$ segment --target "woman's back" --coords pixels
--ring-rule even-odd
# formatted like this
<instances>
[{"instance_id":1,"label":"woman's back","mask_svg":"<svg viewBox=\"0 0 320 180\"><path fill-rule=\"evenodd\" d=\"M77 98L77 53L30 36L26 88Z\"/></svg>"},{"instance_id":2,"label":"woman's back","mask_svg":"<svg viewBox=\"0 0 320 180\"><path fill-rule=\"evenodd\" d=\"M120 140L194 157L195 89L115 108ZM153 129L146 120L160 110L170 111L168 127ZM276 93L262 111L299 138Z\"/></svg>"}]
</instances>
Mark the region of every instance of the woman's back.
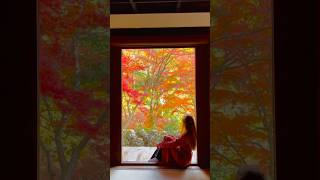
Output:
<instances>
[{"instance_id":1,"label":"woman's back","mask_svg":"<svg viewBox=\"0 0 320 180\"><path fill-rule=\"evenodd\" d=\"M178 138L176 138L172 136L165 136L163 141L156 146L161 149L162 162L171 165L176 165L179 167L184 167L188 166L191 162L192 156L192 150L195 149L196 145L196 133L194 121L192 117L190 116L186 116L183 121L185 132Z\"/></svg>"},{"instance_id":2,"label":"woman's back","mask_svg":"<svg viewBox=\"0 0 320 180\"><path fill-rule=\"evenodd\" d=\"M189 137L187 136L183 136L176 141L179 141L178 145L174 151L172 151L173 157L175 160L178 166L183 167L184 167L190 164L191 163L192 155L192 147L190 141L191 141Z\"/></svg>"}]
</instances>

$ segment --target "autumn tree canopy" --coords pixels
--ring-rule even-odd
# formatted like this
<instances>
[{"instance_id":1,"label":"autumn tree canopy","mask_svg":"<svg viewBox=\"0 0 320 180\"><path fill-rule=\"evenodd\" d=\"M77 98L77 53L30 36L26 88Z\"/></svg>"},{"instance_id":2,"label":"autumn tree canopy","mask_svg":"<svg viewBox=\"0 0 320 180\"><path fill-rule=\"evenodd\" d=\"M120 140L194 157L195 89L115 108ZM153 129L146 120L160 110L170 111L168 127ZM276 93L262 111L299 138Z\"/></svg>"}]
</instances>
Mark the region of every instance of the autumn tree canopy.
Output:
<instances>
[{"instance_id":1,"label":"autumn tree canopy","mask_svg":"<svg viewBox=\"0 0 320 180\"><path fill-rule=\"evenodd\" d=\"M122 116L123 128L130 128L134 129L139 126L147 128L162 130L168 130L172 133L177 134L179 130L182 117L187 113L195 115L195 48L162 48L160 49L124 49L122 53Z\"/></svg>"}]
</instances>

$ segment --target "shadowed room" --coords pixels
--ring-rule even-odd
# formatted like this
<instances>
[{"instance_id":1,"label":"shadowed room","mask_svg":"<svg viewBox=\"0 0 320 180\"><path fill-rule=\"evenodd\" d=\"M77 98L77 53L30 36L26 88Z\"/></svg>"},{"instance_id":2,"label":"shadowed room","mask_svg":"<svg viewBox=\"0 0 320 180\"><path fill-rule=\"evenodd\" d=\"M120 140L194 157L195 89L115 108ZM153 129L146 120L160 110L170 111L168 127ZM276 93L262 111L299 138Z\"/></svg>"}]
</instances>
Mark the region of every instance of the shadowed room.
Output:
<instances>
[{"instance_id":1,"label":"shadowed room","mask_svg":"<svg viewBox=\"0 0 320 180\"><path fill-rule=\"evenodd\" d=\"M320 86L318 70L320 61L313 61L320 51L317 51L319 37L313 36L320 30L315 15L319 13L315 2L263 0L37 0L33 1L5 1L4 11L2 51L1 108L3 164L2 179L77 180L233 180L320 180L320 123L319 118Z\"/></svg>"},{"instance_id":2,"label":"shadowed room","mask_svg":"<svg viewBox=\"0 0 320 180\"><path fill-rule=\"evenodd\" d=\"M41 179L62 180L90 179L101 180L109 178L113 180L132 179L197 179L201 180L214 179L244 179L248 176L270 180L275 179L275 138L274 103L272 6L271 0L253 1L232 1L218 0L214 2L207 0L111 0L109 5L105 0L89 1L51 1L41 0L39 15L39 112L39 170Z\"/></svg>"}]
</instances>

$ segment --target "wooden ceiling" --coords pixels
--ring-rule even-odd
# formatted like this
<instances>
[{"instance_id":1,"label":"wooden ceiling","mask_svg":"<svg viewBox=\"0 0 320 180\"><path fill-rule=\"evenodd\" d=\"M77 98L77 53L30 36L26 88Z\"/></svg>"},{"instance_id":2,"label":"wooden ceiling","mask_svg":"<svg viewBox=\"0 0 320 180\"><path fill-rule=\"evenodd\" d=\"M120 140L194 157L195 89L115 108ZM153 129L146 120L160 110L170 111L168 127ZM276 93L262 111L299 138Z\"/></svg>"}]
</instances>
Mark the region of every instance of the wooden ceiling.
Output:
<instances>
[{"instance_id":1,"label":"wooden ceiling","mask_svg":"<svg viewBox=\"0 0 320 180\"><path fill-rule=\"evenodd\" d=\"M130 14L157 13L176 13L197 12L209 12L210 10L210 0L110 0L111 10L111 14Z\"/></svg>"}]
</instances>

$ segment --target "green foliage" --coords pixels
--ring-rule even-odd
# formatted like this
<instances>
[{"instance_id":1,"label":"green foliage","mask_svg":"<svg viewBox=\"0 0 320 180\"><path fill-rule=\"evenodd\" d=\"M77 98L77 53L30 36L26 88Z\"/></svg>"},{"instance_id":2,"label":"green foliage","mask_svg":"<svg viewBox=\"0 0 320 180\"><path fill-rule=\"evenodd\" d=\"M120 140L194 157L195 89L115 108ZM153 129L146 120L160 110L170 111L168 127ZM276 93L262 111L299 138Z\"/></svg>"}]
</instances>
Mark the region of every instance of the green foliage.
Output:
<instances>
[{"instance_id":1,"label":"green foliage","mask_svg":"<svg viewBox=\"0 0 320 180\"><path fill-rule=\"evenodd\" d=\"M169 133L167 134L175 135L173 136L178 136L178 135L180 132L181 122L181 118L180 118L173 116L171 120L164 128L165 131Z\"/></svg>"},{"instance_id":2,"label":"green foliage","mask_svg":"<svg viewBox=\"0 0 320 180\"><path fill-rule=\"evenodd\" d=\"M156 144L160 143L165 135L168 135L168 132L164 131L160 131L153 129L148 129L140 127L141 128L131 129L123 129L122 132L122 146L127 146L136 147L143 146L148 147L152 147L156 146Z\"/></svg>"}]
</instances>

